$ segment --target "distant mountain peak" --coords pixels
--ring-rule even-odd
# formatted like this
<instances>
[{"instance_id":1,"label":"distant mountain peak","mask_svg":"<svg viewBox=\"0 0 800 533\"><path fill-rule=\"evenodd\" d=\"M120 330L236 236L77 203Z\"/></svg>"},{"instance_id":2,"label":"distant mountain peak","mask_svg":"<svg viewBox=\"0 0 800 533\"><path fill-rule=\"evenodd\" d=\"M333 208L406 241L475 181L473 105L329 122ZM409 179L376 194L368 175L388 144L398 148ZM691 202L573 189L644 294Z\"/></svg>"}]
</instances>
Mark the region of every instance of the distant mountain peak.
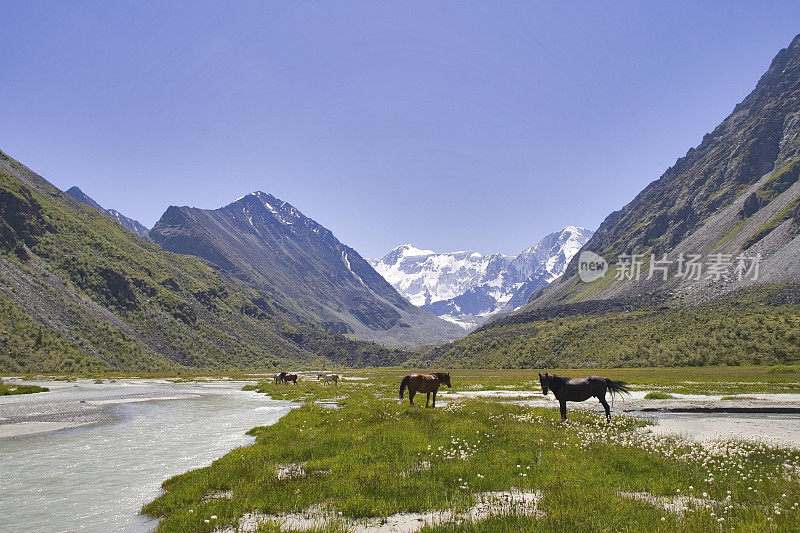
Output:
<instances>
[{"instance_id":1,"label":"distant mountain peak","mask_svg":"<svg viewBox=\"0 0 800 533\"><path fill-rule=\"evenodd\" d=\"M83 192L78 186L73 186L65 191L65 193L82 203L90 206L102 212L106 211L103 207L90 197Z\"/></svg>"},{"instance_id":2,"label":"distant mountain peak","mask_svg":"<svg viewBox=\"0 0 800 533\"><path fill-rule=\"evenodd\" d=\"M143 238L149 239L149 230L141 223L122 214L118 211L113 209L106 209L85 193L77 186L72 186L64 192L82 204L89 206L109 216L118 222L122 226Z\"/></svg>"},{"instance_id":3,"label":"distant mountain peak","mask_svg":"<svg viewBox=\"0 0 800 533\"><path fill-rule=\"evenodd\" d=\"M436 252L429 250L425 250L418 248L411 243L407 243L396 247L389 251L381 260L387 263L396 261L402 257L418 257L434 255Z\"/></svg>"}]
</instances>

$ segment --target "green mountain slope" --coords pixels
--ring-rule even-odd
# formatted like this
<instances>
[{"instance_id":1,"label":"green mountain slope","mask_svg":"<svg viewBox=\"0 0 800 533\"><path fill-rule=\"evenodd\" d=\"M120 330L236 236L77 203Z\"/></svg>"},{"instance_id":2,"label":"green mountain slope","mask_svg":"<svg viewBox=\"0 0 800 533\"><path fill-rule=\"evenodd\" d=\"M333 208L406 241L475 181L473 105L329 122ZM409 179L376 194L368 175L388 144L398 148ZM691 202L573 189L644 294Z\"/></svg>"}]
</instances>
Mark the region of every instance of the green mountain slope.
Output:
<instances>
[{"instance_id":1,"label":"green mountain slope","mask_svg":"<svg viewBox=\"0 0 800 533\"><path fill-rule=\"evenodd\" d=\"M459 341L437 347L423 355L419 364L450 367L491 368L538 368L644 366L671 366L780 364L800 362L800 286L774 286L747 289L694 306L636 306L620 301L608 301L603 305L570 305L534 310L484 328Z\"/></svg>"},{"instance_id":2,"label":"green mountain slope","mask_svg":"<svg viewBox=\"0 0 800 533\"><path fill-rule=\"evenodd\" d=\"M263 369L286 365L322 365L330 362L354 366L396 364L408 357L405 352L345 338L297 321L286 305L267 294L260 293L197 258L170 253L128 231L106 215L76 201L0 151L0 370L8 372L69 372L105 370L162 371L186 368L218 369L241 368Z\"/></svg>"}]
</instances>

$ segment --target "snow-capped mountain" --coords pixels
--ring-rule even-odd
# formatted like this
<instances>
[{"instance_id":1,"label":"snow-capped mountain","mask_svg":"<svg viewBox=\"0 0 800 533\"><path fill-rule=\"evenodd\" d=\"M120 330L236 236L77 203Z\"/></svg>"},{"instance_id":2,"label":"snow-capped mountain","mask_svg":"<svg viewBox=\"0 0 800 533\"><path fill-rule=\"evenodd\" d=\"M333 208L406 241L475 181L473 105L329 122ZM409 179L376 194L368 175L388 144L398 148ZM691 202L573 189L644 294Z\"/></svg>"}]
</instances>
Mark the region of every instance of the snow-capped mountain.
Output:
<instances>
[{"instance_id":1,"label":"snow-capped mountain","mask_svg":"<svg viewBox=\"0 0 800 533\"><path fill-rule=\"evenodd\" d=\"M568 225L560 231L550 234L515 257L499 254L488 255L477 252L465 251L442 253L419 249L410 244L399 246L380 259L367 259L370 263L395 289L412 303L429 310L441 317L470 330L498 312L509 312L525 304L531 295L560 276L573 256L593 234L592 230Z\"/></svg>"}]
</instances>

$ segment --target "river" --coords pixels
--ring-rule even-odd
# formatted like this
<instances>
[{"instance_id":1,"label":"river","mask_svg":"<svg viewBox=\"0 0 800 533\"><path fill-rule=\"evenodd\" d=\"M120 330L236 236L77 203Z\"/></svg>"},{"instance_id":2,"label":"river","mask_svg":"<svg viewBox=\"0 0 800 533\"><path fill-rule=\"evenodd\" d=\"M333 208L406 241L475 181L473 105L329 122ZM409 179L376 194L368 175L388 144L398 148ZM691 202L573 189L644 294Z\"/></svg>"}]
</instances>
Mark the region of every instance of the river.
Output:
<instances>
[{"instance_id":1,"label":"river","mask_svg":"<svg viewBox=\"0 0 800 533\"><path fill-rule=\"evenodd\" d=\"M0 397L0 531L112 531L135 532L153 531L158 521L139 514L140 507L160 494L160 485L167 478L208 464L234 448L249 444L254 440L244 433L252 427L273 424L293 407L289 402L272 400L262 394L241 391L242 382L171 383L164 380L122 380L115 383L82 380L76 383L51 381L41 384L51 388L51 392Z\"/></svg>"}]
</instances>

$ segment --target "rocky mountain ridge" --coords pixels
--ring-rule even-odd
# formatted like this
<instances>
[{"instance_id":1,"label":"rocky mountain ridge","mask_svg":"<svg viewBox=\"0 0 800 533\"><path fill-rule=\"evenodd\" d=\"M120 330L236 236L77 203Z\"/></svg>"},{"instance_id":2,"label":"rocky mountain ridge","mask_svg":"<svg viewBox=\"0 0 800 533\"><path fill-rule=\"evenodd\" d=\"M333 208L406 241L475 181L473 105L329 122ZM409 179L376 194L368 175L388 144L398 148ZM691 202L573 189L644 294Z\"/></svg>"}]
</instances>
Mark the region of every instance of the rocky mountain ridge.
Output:
<instances>
[{"instance_id":1,"label":"rocky mountain ridge","mask_svg":"<svg viewBox=\"0 0 800 533\"><path fill-rule=\"evenodd\" d=\"M353 249L343 244L328 230L290 204L264 192L257 191L244 196L221 208L212 210L170 206L151 231L152 240L169 251L204 258L230 274L274 298L284 297L287 309L301 322L315 325L330 331L390 345L414 346L451 340L463 334L460 329L411 304L403 298Z\"/></svg>"},{"instance_id":2,"label":"rocky mountain ridge","mask_svg":"<svg viewBox=\"0 0 800 533\"><path fill-rule=\"evenodd\" d=\"M740 364L787 364L800 359L798 328L798 281L800 277L800 34L774 58L752 92L711 133L620 210L610 214L568 266L563 276L518 310L490 322L464 339L435 348L425 357L424 364L531 367Z\"/></svg>"},{"instance_id":3,"label":"rocky mountain ridge","mask_svg":"<svg viewBox=\"0 0 800 533\"><path fill-rule=\"evenodd\" d=\"M203 259L168 252L150 241L139 238L105 214L70 197L14 159L0 151L0 349L0 371L15 373L83 373L113 371L169 373L197 369L211 370L248 369L263 371L280 367L363 366L399 365L408 358L408 352L352 339L297 320L287 296L258 290Z\"/></svg>"},{"instance_id":4,"label":"rocky mountain ridge","mask_svg":"<svg viewBox=\"0 0 800 533\"><path fill-rule=\"evenodd\" d=\"M94 208L116 220L119 224L141 237L147 239L149 238L149 230L142 224L136 220L128 217L113 209L105 209L93 199L87 195L77 186L73 186L65 191L65 193L80 202Z\"/></svg>"},{"instance_id":5,"label":"rocky mountain ridge","mask_svg":"<svg viewBox=\"0 0 800 533\"><path fill-rule=\"evenodd\" d=\"M659 178L651 183L628 204L605 219L585 248L604 257L612 266L606 276L591 283L582 283L578 274L578 257L572 259L562 280L531 304L538 307L581 300L614 298L645 300L670 298L683 303L699 303L755 283L779 283L800 279L800 38L799 34L787 48L780 51L754 89L719 126L705 136L699 146L692 148ZM693 255L699 256L702 273L698 276L680 276L677 261ZM643 275L618 279L620 257L627 262L639 260ZM758 260L758 275L739 276L736 269L742 261L746 268ZM725 267L721 276L709 275L709 264L719 258L720 253ZM672 268L668 275L648 275L655 263Z\"/></svg>"}]
</instances>

